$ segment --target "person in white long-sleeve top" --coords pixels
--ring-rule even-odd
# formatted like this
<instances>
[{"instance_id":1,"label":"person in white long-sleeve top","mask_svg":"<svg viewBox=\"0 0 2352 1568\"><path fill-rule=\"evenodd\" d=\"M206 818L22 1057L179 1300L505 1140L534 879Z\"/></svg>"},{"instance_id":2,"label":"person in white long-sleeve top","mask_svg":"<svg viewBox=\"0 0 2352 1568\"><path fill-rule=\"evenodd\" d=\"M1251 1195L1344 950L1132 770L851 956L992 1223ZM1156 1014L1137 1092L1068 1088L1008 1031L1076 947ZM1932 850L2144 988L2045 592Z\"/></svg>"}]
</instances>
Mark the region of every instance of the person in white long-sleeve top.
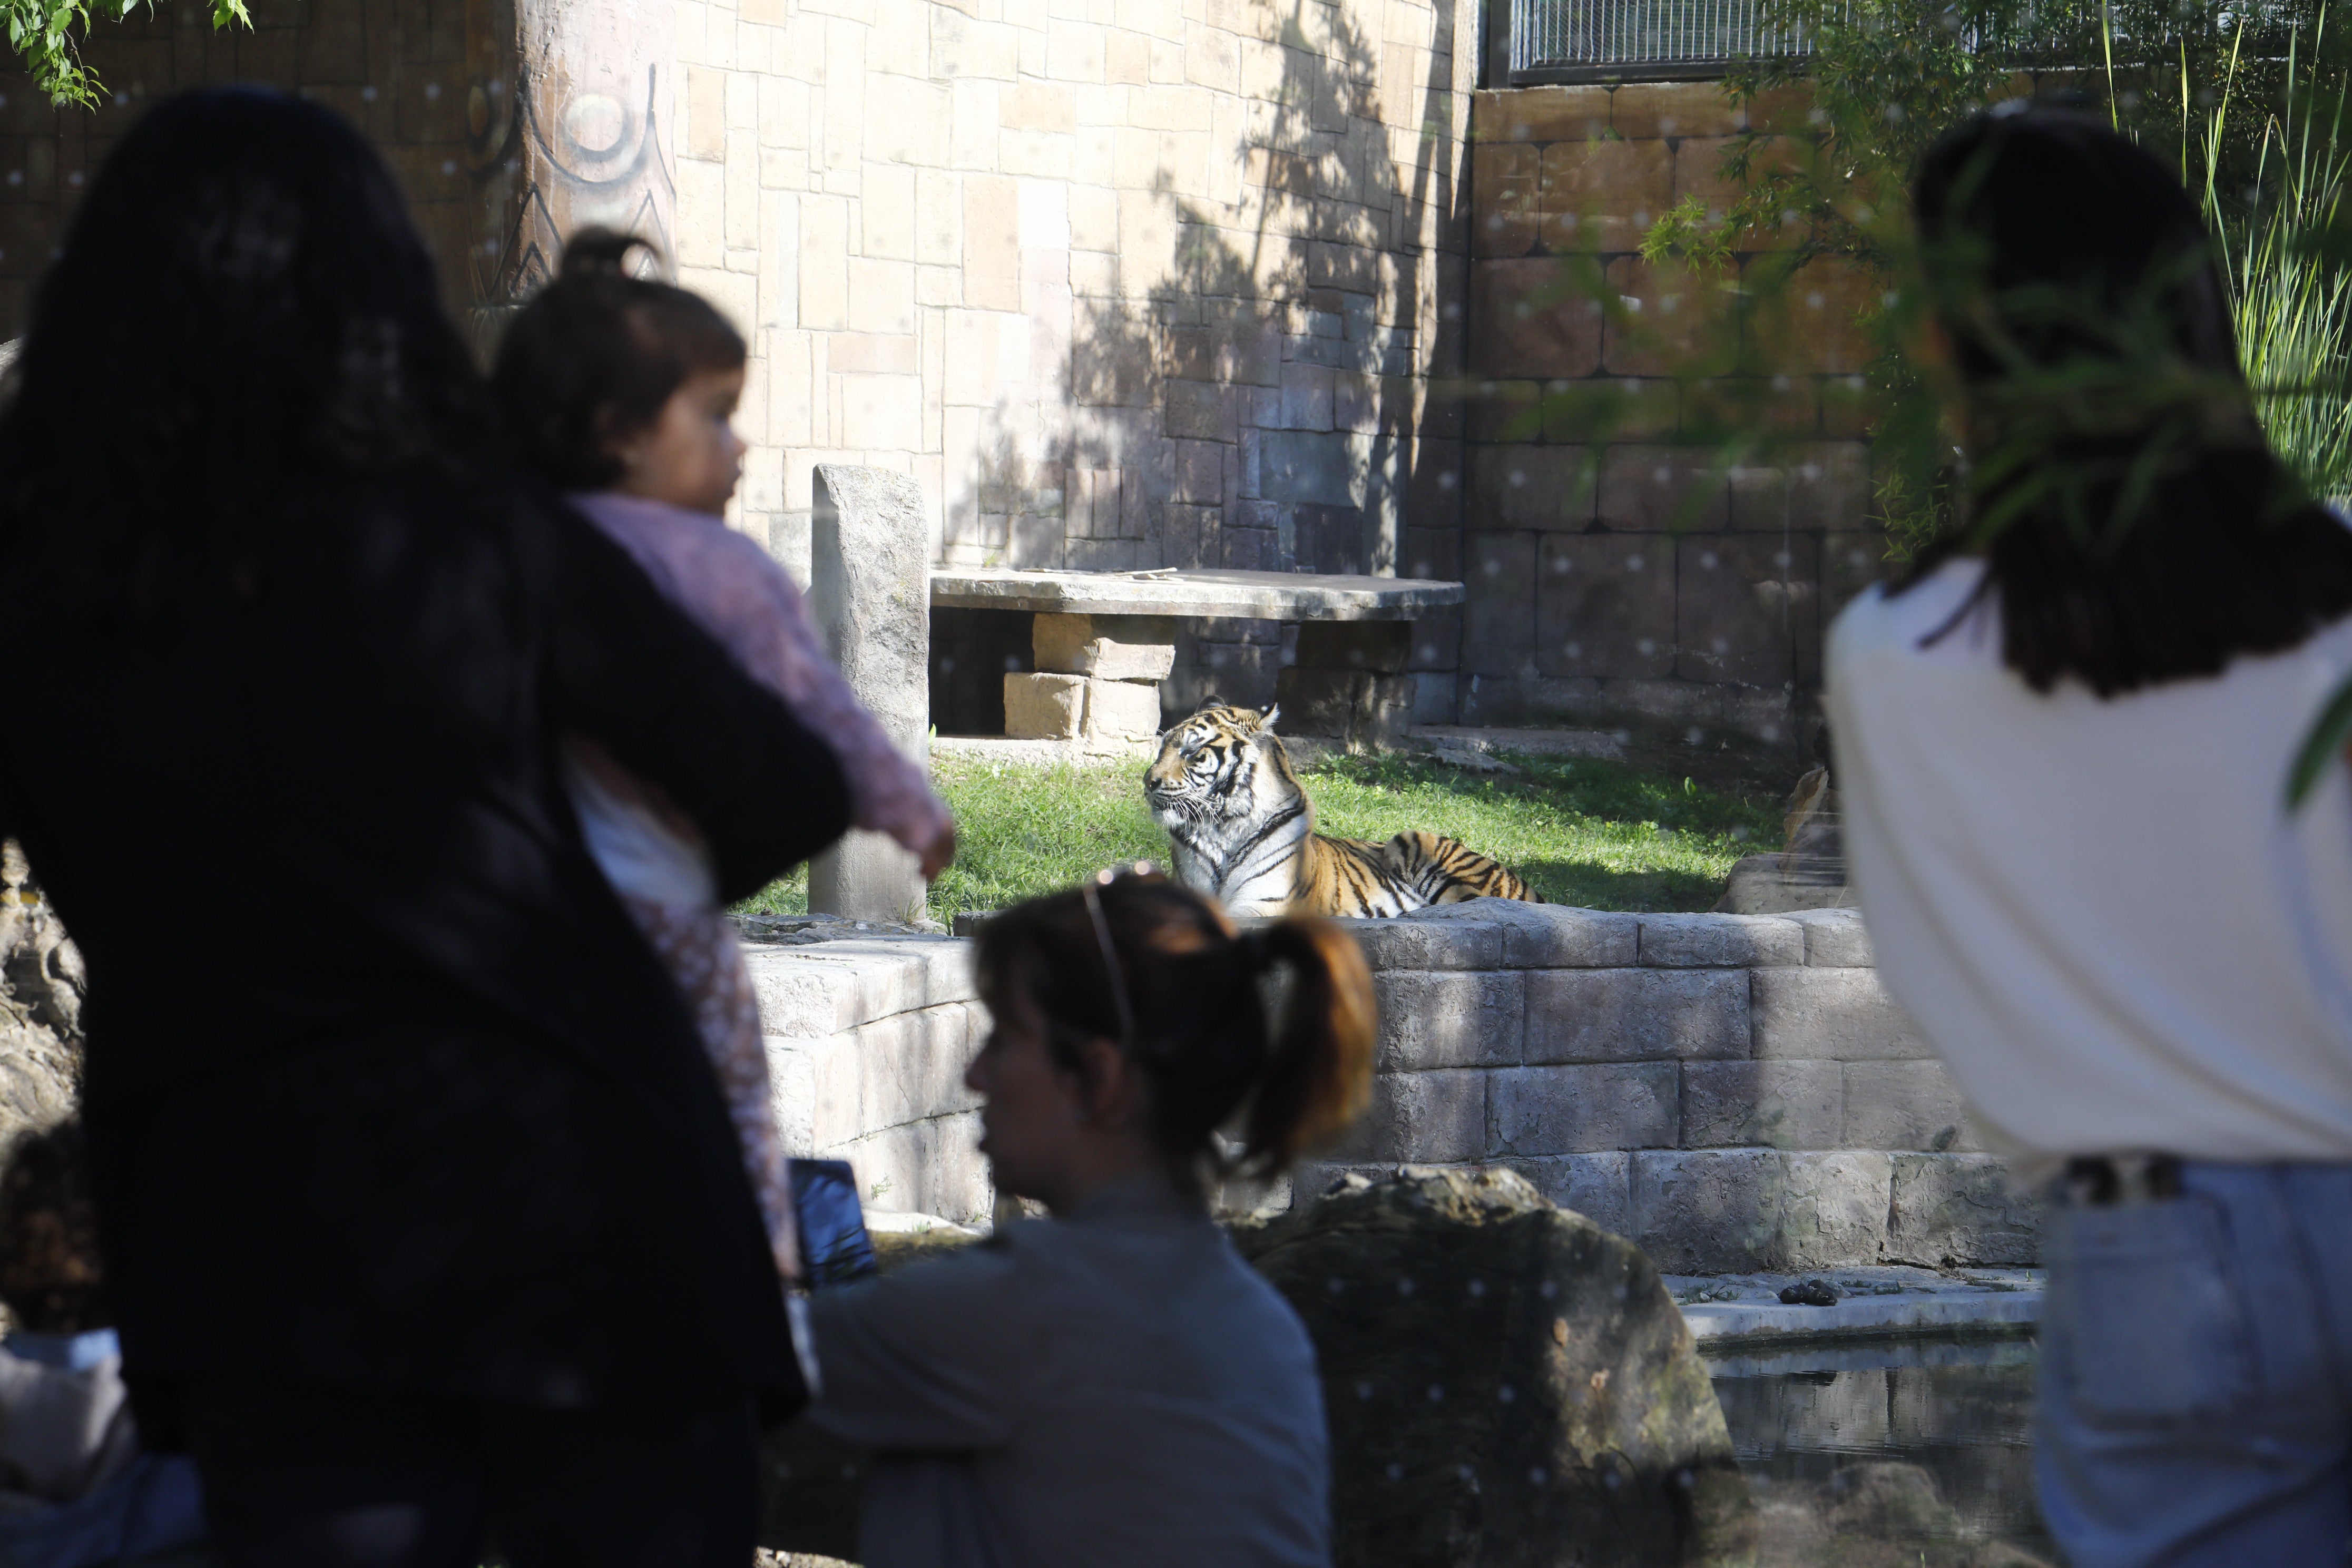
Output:
<instances>
[{"instance_id":1,"label":"person in white long-sleeve top","mask_svg":"<svg viewBox=\"0 0 2352 1568\"><path fill-rule=\"evenodd\" d=\"M1915 196L1937 330L1970 463L1962 527L1890 589L1864 594L1836 620L1827 646L1828 701L1853 872L1886 984L1943 1055L1990 1140L2053 1184L2036 1447L2043 1512L2074 1568L2339 1564L2352 1543L2352 790L2340 762L2300 810L2287 805L2286 781L2302 741L2352 666L2352 529L2312 499L2266 447L2238 365L2226 297L2196 207L2166 166L2092 121L2036 110L1972 121L1927 155Z\"/></svg>"}]
</instances>

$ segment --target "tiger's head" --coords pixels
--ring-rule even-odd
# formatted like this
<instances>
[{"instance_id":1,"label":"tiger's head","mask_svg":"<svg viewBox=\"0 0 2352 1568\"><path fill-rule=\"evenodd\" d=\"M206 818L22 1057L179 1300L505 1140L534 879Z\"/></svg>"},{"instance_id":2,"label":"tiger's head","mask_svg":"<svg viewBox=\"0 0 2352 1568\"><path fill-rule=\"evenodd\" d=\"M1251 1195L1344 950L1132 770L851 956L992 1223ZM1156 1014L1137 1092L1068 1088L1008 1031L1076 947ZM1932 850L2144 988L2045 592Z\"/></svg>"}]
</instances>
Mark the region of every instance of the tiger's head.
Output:
<instances>
[{"instance_id":1,"label":"tiger's head","mask_svg":"<svg viewBox=\"0 0 2352 1568\"><path fill-rule=\"evenodd\" d=\"M1281 740L1272 731L1278 708L1259 711L1212 701L1163 733L1159 754L1143 777L1147 801L1157 821L1179 839L1216 834L1229 823L1246 822L1299 795L1300 790Z\"/></svg>"}]
</instances>

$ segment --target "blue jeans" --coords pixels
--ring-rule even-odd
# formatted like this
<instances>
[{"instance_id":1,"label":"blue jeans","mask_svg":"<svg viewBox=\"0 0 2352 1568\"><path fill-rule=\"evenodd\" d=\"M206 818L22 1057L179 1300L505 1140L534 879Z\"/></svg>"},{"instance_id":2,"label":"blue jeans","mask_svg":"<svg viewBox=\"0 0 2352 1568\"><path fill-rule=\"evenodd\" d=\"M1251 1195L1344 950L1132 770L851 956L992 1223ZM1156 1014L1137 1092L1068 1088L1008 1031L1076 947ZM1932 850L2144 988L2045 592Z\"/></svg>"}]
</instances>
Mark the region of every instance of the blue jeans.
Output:
<instances>
[{"instance_id":1,"label":"blue jeans","mask_svg":"<svg viewBox=\"0 0 2352 1568\"><path fill-rule=\"evenodd\" d=\"M2352 1165L2185 1163L2179 1198L2105 1207L2053 1205L2045 1251L2051 1278L2042 1323L2035 1463L2043 1511L2074 1568L2343 1568L2352 1549Z\"/></svg>"}]
</instances>

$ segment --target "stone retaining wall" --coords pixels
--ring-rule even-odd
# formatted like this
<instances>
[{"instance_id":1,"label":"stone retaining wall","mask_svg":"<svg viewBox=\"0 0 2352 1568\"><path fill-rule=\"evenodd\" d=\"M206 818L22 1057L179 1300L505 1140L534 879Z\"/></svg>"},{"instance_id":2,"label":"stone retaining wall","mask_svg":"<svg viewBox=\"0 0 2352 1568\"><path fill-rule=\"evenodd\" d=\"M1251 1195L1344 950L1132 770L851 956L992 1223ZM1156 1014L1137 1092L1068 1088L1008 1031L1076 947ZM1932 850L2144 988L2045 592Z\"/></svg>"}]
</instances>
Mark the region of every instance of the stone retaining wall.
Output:
<instances>
[{"instance_id":1,"label":"stone retaining wall","mask_svg":"<svg viewBox=\"0 0 2352 1568\"><path fill-rule=\"evenodd\" d=\"M962 1087L961 1075L986 1032L986 1014L971 989L969 942L941 937L879 936L798 945L744 944L766 1035L778 1125L788 1154L847 1159L856 1170L862 1197L871 1210L928 1214L961 1221L990 1216L994 1196L985 1161L977 1150L979 1099Z\"/></svg>"},{"instance_id":2,"label":"stone retaining wall","mask_svg":"<svg viewBox=\"0 0 2352 1568\"><path fill-rule=\"evenodd\" d=\"M1358 929L1381 994L1381 1031L1373 1109L1349 1142L1297 1184L1309 1193L1340 1172L1410 1163L1507 1164L1558 1201L1639 1242L1670 1273L1847 1267L1885 1261L1989 1265L2035 1261L2039 1218L1980 1143L1948 1074L1879 984L1868 935L1852 910L1772 916L1616 913L1479 900Z\"/></svg>"},{"instance_id":3,"label":"stone retaining wall","mask_svg":"<svg viewBox=\"0 0 2352 1568\"><path fill-rule=\"evenodd\" d=\"M1948 1075L1879 984L1868 935L1852 910L1768 916L1617 913L1482 900L1355 926L1380 990L1381 1029L1372 1110L1345 1145L1299 1173L1297 1191L1316 1194L1349 1169L1375 1173L1400 1163L1510 1166L1551 1197L1643 1245L1668 1273L1830 1268L1887 1262L1982 1266L2032 1264L2038 1257L2039 1216L1981 1145ZM750 946L788 1150L851 1159L871 1207L969 1218L989 1214L993 1199L962 1072L987 1026L971 986L968 942L947 938L880 937L788 947Z\"/></svg>"}]
</instances>

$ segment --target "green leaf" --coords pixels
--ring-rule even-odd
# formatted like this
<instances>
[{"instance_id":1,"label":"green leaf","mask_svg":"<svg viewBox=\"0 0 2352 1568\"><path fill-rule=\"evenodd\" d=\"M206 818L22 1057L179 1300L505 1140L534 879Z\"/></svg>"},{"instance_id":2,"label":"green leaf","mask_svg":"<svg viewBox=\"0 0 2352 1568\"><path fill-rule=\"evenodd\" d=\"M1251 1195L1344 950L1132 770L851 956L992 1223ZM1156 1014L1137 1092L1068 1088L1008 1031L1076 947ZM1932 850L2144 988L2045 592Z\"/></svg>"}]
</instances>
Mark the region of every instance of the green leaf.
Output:
<instances>
[{"instance_id":1,"label":"green leaf","mask_svg":"<svg viewBox=\"0 0 2352 1568\"><path fill-rule=\"evenodd\" d=\"M2352 742L2352 679L2348 679L2335 693L2304 741L2289 775L2286 793L2289 809L2298 809L2305 804L2331 761L2342 753L2348 742Z\"/></svg>"}]
</instances>

